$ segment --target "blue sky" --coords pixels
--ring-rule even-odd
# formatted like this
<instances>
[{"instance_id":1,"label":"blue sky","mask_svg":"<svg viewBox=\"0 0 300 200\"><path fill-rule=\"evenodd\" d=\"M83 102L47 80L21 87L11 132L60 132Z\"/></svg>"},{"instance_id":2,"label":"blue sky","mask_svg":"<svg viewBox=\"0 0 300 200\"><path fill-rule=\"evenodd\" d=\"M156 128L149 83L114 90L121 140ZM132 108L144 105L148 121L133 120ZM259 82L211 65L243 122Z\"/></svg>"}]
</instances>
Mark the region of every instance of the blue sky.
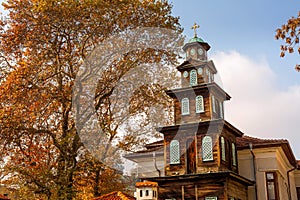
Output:
<instances>
[{"instance_id":1,"label":"blue sky","mask_svg":"<svg viewBox=\"0 0 300 200\"><path fill-rule=\"evenodd\" d=\"M232 97L231 101L225 104L225 116L228 121L248 135L256 137L267 138L281 138L288 139L296 157L300 160L300 122L300 74L294 70L295 64L300 63L300 56L296 53L287 55L284 59L279 57L282 41L278 41L274 39L276 29L286 22L291 16L296 16L300 10L300 2L295 0L282 1L278 0L216 0L212 1L192 0L169 0L173 5L173 14L180 17L180 22L184 29L184 34L189 38L193 37L193 31L191 27L195 21L201 26L198 31L198 35L212 46L209 52L210 59L214 61L224 88Z\"/></svg>"},{"instance_id":2,"label":"blue sky","mask_svg":"<svg viewBox=\"0 0 300 200\"><path fill-rule=\"evenodd\" d=\"M241 53L249 56L254 59L266 59L276 73L280 74L278 87L281 87L296 83L300 84L300 75L294 71L294 67L300 58L297 54L293 55L288 55L283 59L279 57L279 48L281 41L274 40L275 30L287 21L291 16L296 16L300 10L300 2L295 0L282 1L278 0L216 0L212 1L190 0L169 0L174 5L173 10L174 15L180 16L180 22L185 29L184 34L191 38L194 34L190 28L196 21L201 27L198 31L198 35L208 42L212 46L211 53L218 51L222 51L235 50Z\"/></svg>"}]
</instances>

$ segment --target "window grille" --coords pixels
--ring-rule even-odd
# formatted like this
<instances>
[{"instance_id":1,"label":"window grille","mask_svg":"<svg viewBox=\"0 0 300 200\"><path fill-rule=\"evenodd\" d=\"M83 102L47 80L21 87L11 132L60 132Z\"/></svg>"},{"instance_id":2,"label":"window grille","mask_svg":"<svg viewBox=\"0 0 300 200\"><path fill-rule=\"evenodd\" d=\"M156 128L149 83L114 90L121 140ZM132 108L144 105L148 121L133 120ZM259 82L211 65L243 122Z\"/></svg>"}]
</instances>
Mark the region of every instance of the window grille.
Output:
<instances>
[{"instance_id":1,"label":"window grille","mask_svg":"<svg viewBox=\"0 0 300 200\"><path fill-rule=\"evenodd\" d=\"M182 106L181 104L182 114L182 115L186 115L190 114L189 109L189 99L187 98L183 98L181 102Z\"/></svg>"},{"instance_id":2,"label":"window grille","mask_svg":"<svg viewBox=\"0 0 300 200\"><path fill-rule=\"evenodd\" d=\"M170 164L179 164L180 162L180 149L179 142L176 140L172 140L170 144Z\"/></svg>"},{"instance_id":3,"label":"window grille","mask_svg":"<svg viewBox=\"0 0 300 200\"><path fill-rule=\"evenodd\" d=\"M190 73L190 85L192 86L197 85L197 71L195 70L191 70Z\"/></svg>"},{"instance_id":4,"label":"window grille","mask_svg":"<svg viewBox=\"0 0 300 200\"><path fill-rule=\"evenodd\" d=\"M212 142L212 138L209 136L205 136L202 141L202 157L203 161L212 161L213 159L213 155Z\"/></svg>"},{"instance_id":5,"label":"window grille","mask_svg":"<svg viewBox=\"0 0 300 200\"><path fill-rule=\"evenodd\" d=\"M196 99L196 113L199 113L204 112L204 104L203 97L201 96L197 96Z\"/></svg>"}]
</instances>

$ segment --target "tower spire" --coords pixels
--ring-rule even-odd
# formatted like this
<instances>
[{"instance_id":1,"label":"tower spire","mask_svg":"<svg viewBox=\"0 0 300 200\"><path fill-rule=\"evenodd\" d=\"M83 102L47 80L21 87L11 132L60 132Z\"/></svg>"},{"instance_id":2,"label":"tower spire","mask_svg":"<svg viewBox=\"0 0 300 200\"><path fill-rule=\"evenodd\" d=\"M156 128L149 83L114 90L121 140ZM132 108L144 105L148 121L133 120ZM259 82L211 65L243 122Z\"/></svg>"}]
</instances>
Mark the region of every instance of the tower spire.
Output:
<instances>
[{"instance_id":1,"label":"tower spire","mask_svg":"<svg viewBox=\"0 0 300 200\"><path fill-rule=\"evenodd\" d=\"M194 38L197 38L197 29L198 29L201 27L195 22L193 26L190 28L194 30Z\"/></svg>"}]
</instances>

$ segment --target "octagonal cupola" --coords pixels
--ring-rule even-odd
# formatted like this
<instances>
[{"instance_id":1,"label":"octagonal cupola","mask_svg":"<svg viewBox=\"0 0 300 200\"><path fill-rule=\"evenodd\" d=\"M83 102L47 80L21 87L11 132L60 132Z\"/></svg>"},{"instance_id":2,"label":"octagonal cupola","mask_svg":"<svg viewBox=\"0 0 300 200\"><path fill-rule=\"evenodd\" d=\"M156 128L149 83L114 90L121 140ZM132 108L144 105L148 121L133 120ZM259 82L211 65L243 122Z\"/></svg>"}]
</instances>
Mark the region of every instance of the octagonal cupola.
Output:
<instances>
[{"instance_id":1,"label":"octagonal cupola","mask_svg":"<svg viewBox=\"0 0 300 200\"><path fill-rule=\"evenodd\" d=\"M197 36L196 29L200 27L200 26L195 23L193 27L192 25L192 29L194 29L194 38L190 39L189 42L184 45L183 50L185 51L186 55L186 60L207 61L207 52L210 48L210 45L207 43L202 39Z\"/></svg>"}]
</instances>

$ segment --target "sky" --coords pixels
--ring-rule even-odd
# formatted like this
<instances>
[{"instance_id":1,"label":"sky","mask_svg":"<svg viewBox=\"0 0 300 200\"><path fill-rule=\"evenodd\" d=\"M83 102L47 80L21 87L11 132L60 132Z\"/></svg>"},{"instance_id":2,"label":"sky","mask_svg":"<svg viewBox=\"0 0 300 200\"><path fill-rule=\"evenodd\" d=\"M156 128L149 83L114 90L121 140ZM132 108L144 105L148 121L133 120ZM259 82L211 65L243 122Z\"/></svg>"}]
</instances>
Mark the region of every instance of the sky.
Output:
<instances>
[{"instance_id":1,"label":"sky","mask_svg":"<svg viewBox=\"0 0 300 200\"><path fill-rule=\"evenodd\" d=\"M284 0L216 0L212 1L192 0L169 0L173 5L173 14L180 17L180 23L184 29L184 34L188 39L193 37L193 31L191 27L195 22L201 26L198 30L198 36L210 44L211 48L208 55L209 59L213 60L218 71L218 75L221 80L224 90L232 97L230 101L225 103L225 119L234 126L242 131L246 135L262 138L279 138L288 140L296 158L300 160L300 74L294 70L294 67L299 61L300 56L296 53L280 58L280 46L283 42L274 39L276 29L280 27L292 16L296 17L300 8L300 2L295 0L282 1Z\"/></svg>"},{"instance_id":2,"label":"sky","mask_svg":"<svg viewBox=\"0 0 300 200\"><path fill-rule=\"evenodd\" d=\"M255 137L266 138L274 138L287 139L292 147L295 157L300 160L300 74L294 70L295 64L299 63L300 56L297 54L288 55L284 58L279 58L281 42L274 39L276 29L286 22L291 17L297 15L300 10L300 2L295 0L219 0L210 1L196 0L169 0L173 5L173 15L180 17L180 22L184 30L184 34L188 39L193 37L193 31L191 27L195 22L199 24L198 36L210 44L211 48L208 55L214 62L224 89L233 98L225 104L225 119L247 135Z\"/></svg>"}]
</instances>

